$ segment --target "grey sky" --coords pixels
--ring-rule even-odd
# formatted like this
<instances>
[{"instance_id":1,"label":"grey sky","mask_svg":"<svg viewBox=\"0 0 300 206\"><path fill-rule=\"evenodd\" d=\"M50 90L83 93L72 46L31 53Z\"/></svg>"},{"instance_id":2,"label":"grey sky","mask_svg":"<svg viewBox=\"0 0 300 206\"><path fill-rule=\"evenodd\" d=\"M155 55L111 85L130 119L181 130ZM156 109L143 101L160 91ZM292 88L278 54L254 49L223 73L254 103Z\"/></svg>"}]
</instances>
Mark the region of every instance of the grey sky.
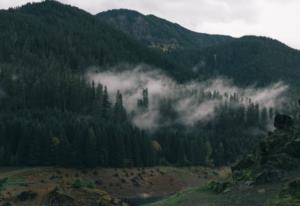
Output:
<instances>
[{"instance_id":1,"label":"grey sky","mask_svg":"<svg viewBox=\"0 0 300 206\"><path fill-rule=\"evenodd\" d=\"M145 14L153 14L179 24L192 30L200 32L231 35L237 37L250 34L268 36L279 40L295 48L300 49L300 0L59 0L60 2L73 5L83 9L93 14L110 9L119 8L126 8L140 11ZM5 8L18 6L31 1L25 0L0 0L0 8Z\"/></svg>"}]
</instances>

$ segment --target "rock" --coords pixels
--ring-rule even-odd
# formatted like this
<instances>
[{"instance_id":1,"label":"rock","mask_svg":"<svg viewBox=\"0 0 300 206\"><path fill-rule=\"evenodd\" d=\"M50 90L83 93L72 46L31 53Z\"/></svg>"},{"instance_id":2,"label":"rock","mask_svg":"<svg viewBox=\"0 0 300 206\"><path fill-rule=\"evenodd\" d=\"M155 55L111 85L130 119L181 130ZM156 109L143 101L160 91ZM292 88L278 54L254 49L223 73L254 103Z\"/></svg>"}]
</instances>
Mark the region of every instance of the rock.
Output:
<instances>
[{"instance_id":1,"label":"rock","mask_svg":"<svg viewBox=\"0 0 300 206\"><path fill-rule=\"evenodd\" d=\"M286 115L277 114L275 118L274 123L275 128L280 129L278 130L283 130L293 128L294 122L292 118L290 116Z\"/></svg>"},{"instance_id":2,"label":"rock","mask_svg":"<svg viewBox=\"0 0 300 206\"><path fill-rule=\"evenodd\" d=\"M285 153L280 153L282 154L278 154L272 155L267 158L266 165L270 166L274 168L285 170L289 170L294 169L298 167L299 161L296 159L292 157Z\"/></svg>"},{"instance_id":3,"label":"rock","mask_svg":"<svg viewBox=\"0 0 300 206\"><path fill-rule=\"evenodd\" d=\"M254 159L252 155L247 155L246 157L242 159L237 162L231 167L232 171L242 170L243 169L247 169L253 166L255 163Z\"/></svg>"},{"instance_id":4,"label":"rock","mask_svg":"<svg viewBox=\"0 0 300 206\"><path fill-rule=\"evenodd\" d=\"M283 178L284 174L281 170L268 168L269 169L264 169L260 172L255 175L255 183L257 184L261 184L273 182L281 180Z\"/></svg>"},{"instance_id":5,"label":"rock","mask_svg":"<svg viewBox=\"0 0 300 206\"><path fill-rule=\"evenodd\" d=\"M294 121L290 116L277 114L275 118L274 125L277 129L269 133L267 137L262 140L257 148L255 153L247 156L243 159L239 161L231 167L233 179L238 182L253 181L257 184L261 184L279 181L290 171L300 166L300 130L295 128L294 127Z\"/></svg>"},{"instance_id":6,"label":"rock","mask_svg":"<svg viewBox=\"0 0 300 206\"><path fill-rule=\"evenodd\" d=\"M73 198L61 192L56 188L56 189L47 194L43 201L42 206L78 206Z\"/></svg>"},{"instance_id":7,"label":"rock","mask_svg":"<svg viewBox=\"0 0 300 206\"><path fill-rule=\"evenodd\" d=\"M295 196L300 197L300 178L298 178L292 181L288 184L289 189L289 193L293 196Z\"/></svg>"},{"instance_id":8,"label":"rock","mask_svg":"<svg viewBox=\"0 0 300 206\"><path fill-rule=\"evenodd\" d=\"M245 172L246 174L249 170L250 172L249 168L253 167L255 163L253 155L248 155L242 159L238 161L231 167L233 179L238 180L248 180L246 176L245 178Z\"/></svg>"},{"instance_id":9,"label":"rock","mask_svg":"<svg viewBox=\"0 0 300 206\"><path fill-rule=\"evenodd\" d=\"M229 189L232 185L232 183L228 182L219 182L213 181L209 183L209 190L213 192L218 194L226 191L227 192L231 191Z\"/></svg>"},{"instance_id":10,"label":"rock","mask_svg":"<svg viewBox=\"0 0 300 206\"><path fill-rule=\"evenodd\" d=\"M223 193L228 193L232 191L232 189L230 188L228 188L224 190Z\"/></svg>"},{"instance_id":11,"label":"rock","mask_svg":"<svg viewBox=\"0 0 300 206\"><path fill-rule=\"evenodd\" d=\"M263 188L261 189L260 190L259 188L258 193L262 194L266 192L267 191Z\"/></svg>"},{"instance_id":12,"label":"rock","mask_svg":"<svg viewBox=\"0 0 300 206\"><path fill-rule=\"evenodd\" d=\"M36 198L37 194L37 193L30 191L25 191L21 192L18 196L17 194L17 199L21 201L23 201L32 200Z\"/></svg>"},{"instance_id":13,"label":"rock","mask_svg":"<svg viewBox=\"0 0 300 206\"><path fill-rule=\"evenodd\" d=\"M255 183L255 181L247 181L246 180L245 185L250 186L254 185Z\"/></svg>"},{"instance_id":14,"label":"rock","mask_svg":"<svg viewBox=\"0 0 300 206\"><path fill-rule=\"evenodd\" d=\"M278 196L271 201L269 202L268 206L291 206L299 206L300 204L300 178L297 178L287 183L280 192Z\"/></svg>"},{"instance_id":15,"label":"rock","mask_svg":"<svg viewBox=\"0 0 300 206\"><path fill-rule=\"evenodd\" d=\"M234 180L241 180L243 176L243 171L239 170L232 170L232 175Z\"/></svg>"},{"instance_id":16,"label":"rock","mask_svg":"<svg viewBox=\"0 0 300 206\"><path fill-rule=\"evenodd\" d=\"M289 182L283 189L280 194L280 196L285 196L289 195L295 197L300 198L300 178L296 178L298 179L295 179Z\"/></svg>"},{"instance_id":17,"label":"rock","mask_svg":"<svg viewBox=\"0 0 300 206\"><path fill-rule=\"evenodd\" d=\"M285 152L290 155L294 157L300 158L300 138L298 138L294 140L290 142L288 142L285 146Z\"/></svg>"}]
</instances>

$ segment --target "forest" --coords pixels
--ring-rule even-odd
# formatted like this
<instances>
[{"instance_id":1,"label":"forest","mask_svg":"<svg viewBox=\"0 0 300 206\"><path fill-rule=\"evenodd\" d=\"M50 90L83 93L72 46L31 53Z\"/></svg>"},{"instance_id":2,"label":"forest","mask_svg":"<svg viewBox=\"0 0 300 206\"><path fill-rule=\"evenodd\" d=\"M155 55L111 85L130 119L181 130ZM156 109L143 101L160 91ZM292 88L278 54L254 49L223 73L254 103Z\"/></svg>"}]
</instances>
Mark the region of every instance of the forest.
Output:
<instances>
[{"instance_id":1,"label":"forest","mask_svg":"<svg viewBox=\"0 0 300 206\"><path fill-rule=\"evenodd\" d=\"M163 126L152 131L140 129L132 123L132 119L139 113L147 112L150 99L147 89L141 90L141 98L137 99L135 113L127 112L123 104L122 94L118 91L114 99L106 86L89 81L80 74L75 74L70 70L48 67L43 70L24 70L17 72L11 67L1 64L1 87L3 91L1 100L0 131L0 154L1 166L40 165L53 165L87 167L123 167L160 165L223 165L234 161L236 157L252 149L264 134L267 124L273 119L275 112L273 108L266 108L234 93L221 95L216 91L196 91L184 92L190 96L197 96L198 101L217 100L223 100L216 110L216 116L208 121L199 121L190 128L181 123L163 124L170 119L176 119L177 113L172 108L178 97L167 98L160 100L159 105L162 118L158 122ZM256 134L250 130L262 130Z\"/></svg>"},{"instance_id":2,"label":"forest","mask_svg":"<svg viewBox=\"0 0 300 206\"><path fill-rule=\"evenodd\" d=\"M177 53L172 54L167 58L157 50L146 47L122 32L98 20L94 16L76 8L53 1L46 1L42 3L28 4L23 7L0 11L0 166L47 166L52 165L82 167L143 167L157 165L223 165L233 162L239 156L252 150L266 131L266 127L276 114L276 108L266 107L245 99L235 93L221 94L216 91L198 91L186 94L197 97L198 101L217 100L222 102L216 109L216 116L208 121L199 121L189 127L179 122L164 124L169 119L176 119L177 113L172 109L177 97L166 97L159 102L162 119L160 128L150 131L136 126L132 121L136 115L147 112L151 99L146 88L141 93L141 99L136 99L135 112L129 111L125 106L122 92L110 93L110 86L90 81L85 77L89 67L95 65L104 70L123 63L138 64L143 63L160 68L179 82L191 78L195 73L188 71L179 63L175 61ZM243 76L235 76L239 82L248 82L246 71ZM202 69L204 73L214 72L210 66ZM232 61L226 56L221 58L228 64ZM207 59L211 59L212 48L207 54ZM241 48L247 48L247 45L235 43ZM288 64L299 61L291 58ZM189 55L186 65L192 61ZM214 66L223 69L221 63ZM292 51L291 56L299 55ZM194 79L201 79L200 74ZM213 65L213 60L207 65Z\"/></svg>"}]
</instances>

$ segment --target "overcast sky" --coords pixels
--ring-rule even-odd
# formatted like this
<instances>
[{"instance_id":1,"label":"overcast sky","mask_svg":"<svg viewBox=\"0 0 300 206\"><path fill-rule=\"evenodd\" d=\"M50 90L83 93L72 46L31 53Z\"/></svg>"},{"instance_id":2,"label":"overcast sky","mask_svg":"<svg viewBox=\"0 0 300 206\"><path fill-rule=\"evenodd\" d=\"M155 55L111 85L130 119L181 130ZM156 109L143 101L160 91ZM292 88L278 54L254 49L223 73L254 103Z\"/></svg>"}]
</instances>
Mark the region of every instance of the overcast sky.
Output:
<instances>
[{"instance_id":1,"label":"overcast sky","mask_svg":"<svg viewBox=\"0 0 300 206\"><path fill-rule=\"evenodd\" d=\"M152 14L180 24L183 26L195 31L207 33L222 34L231 35L237 37L250 34L268 36L279 40L295 48L300 49L300 0L59 0L60 2L73 5L83 9L93 14L110 9L121 8L126 8L140 11L145 14ZM18 6L31 1L25 0L0 0L0 9Z\"/></svg>"}]
</instances>

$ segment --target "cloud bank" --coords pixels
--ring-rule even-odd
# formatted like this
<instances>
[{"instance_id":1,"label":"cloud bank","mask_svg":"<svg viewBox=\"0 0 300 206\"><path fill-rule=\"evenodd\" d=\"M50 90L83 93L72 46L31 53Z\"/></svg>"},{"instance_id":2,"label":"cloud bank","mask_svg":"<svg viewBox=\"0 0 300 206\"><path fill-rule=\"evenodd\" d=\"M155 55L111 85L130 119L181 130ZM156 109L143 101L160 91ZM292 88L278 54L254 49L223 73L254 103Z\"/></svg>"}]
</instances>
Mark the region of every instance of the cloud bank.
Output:
<instances>
[{"instance_id":1,"label":"cloud bank","mask_svg":"<svg viewBox=\"0 0 300 206\"><path fill-rule=\"evenodd\" d=\"M137 101L141 96L142 90L147 87L149 94L149 109L145 112L140 113L134 116L132 121L139 127L143 129L155 129L162 126L160 110L161 102L168 99L172 99L172 109L178 114L178 118L171 120L186 126L192 126L199 121L204 121L212 119L216 114L216 108L228 100L223 98L217 99L208 99L202 100L198 97L201 93L216 92L222 95L238 94L244 104L248 104L250 98L253 103L257 103L265 107L272 107L279 108L284 100L284 94L288 91L288 86L281 82L276 83L263 88L250 87L246 88L240 88L236 86L228 79L213 79L202 82L191 82L184 84L179 84L159 70L151 69L145 65L140 65L132 69L128 69L128 65L124 70L120 71L113 69L106 72L95 72L95 68L87 74L87 78L91 81L102 84L107 86L110 94L114 95L119 90L123 95L123 101L126 108L129 112L136 110L137 106ZM168 124L167 121L162 124Z\"/></svg>"}]
</instances>

